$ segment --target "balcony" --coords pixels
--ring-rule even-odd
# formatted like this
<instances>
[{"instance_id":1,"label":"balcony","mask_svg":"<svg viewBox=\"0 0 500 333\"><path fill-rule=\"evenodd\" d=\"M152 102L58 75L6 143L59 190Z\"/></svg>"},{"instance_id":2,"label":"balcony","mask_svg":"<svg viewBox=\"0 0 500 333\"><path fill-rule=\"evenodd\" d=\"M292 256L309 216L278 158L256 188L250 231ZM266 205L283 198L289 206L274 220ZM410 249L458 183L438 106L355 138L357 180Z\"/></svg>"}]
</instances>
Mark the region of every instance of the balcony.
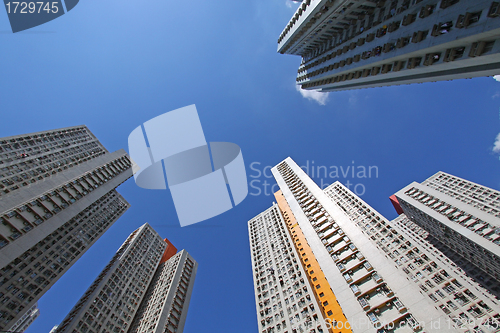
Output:
<instances>
[{"instance_id":1,"label":"balcony","mask_svg":"<svg viewBox=\"0 0 500 333\"><path fill-rule=\"evenodd\" d=\"M325 216L321 217L317 219L317 224L321 224L327 222L328 220L329 219Z\"/></svg>"},{"instance_id":2,"label":"balcony","mask_svg":"<svg viewBox=\"0 0 500 333\"><path fill-rule=\"evenodd\" d=\"M376 282L371 276L367 276L365 279L358 281L356 285L359 289L361 295L369 294L378 289L382 290L381 289L383 285L383 282Z\"/></svg>"},{"instance_id":3,"label":"balcony","mask_svg":"<svg viewBox=\"0 0 500 333\"><path fill-rule=\"evenodd\" d=\"M370 302L371 306L369 309L375 313L378 314L377 312L381 313L382 311L381 310L387 307L388 308L392 307L392 301L391 297L389 297L380 289L382 288L377 288L370 293L368 294L364 294L363 296L366 300ZM364 309L365 311L368 309Z\"/></svg>"},{"instance_id":4,"label":"balcony","mask_svg":"<svg viewBox=\"0 0 500 333\"><path fill-rule=\"evenodd\" d=\"M337 233L333 233L332 235L331 233L329 237L324 237L323 242L325 243L326 240L326 244L331 244L329 245L333 248L337 243L343 239L342 236Z\"/></svg>"},{"instance_id":5,"label":"balcony","mask_svg":"<svg viewBox=\"0 0 500 333\"><path fill-rule=\"evenodd\" d=\"M408 325L403 325L402 321L410 317L407 313L400 313L392 303L388 303L370 312L379 322L378 327L398 327L398 332L412 332L420 328L417 322L410 323L407 321Z\"/></svg>"},{"instance_id":6,"label":"balcony","mask_svg":"<svg viewBox=\"0 0 500 333\"><path fill-rule=\"evenodd\" d=\"M319 225L318 231L320 232L324 232L329 228L334 226L334 223L330 222L324 224L320 226ZM318 225L317 223L316 225Z\"/></svg>"},{"instance_id":7,"label":"balcony","mask_svg":"<svg viewBox=\"0 0 500 333\"><path fill-rule=\"evenodd\" d=\"M324 233L320 233L317 235L321 238L328 239L333 236L336 230L334 229L327 229Z\"/></svg>"},{"instance_id":8,"label":"balcony","mask_svg":"<svg viewBox=\"0 0 500 333\"><path fill-rule=\"evenodd\" d=\"M366 278L368 276L370 276L371 272L367 271L363 266L358 266L358 269L354 271L349 271L353 281L351 282L357 283L362 280Z\"/></svg>"},{"instance_id":9,"label":"balcony","mask_svg":"<svg viewBox=\"0 0 500 333\"><path fill-rule=\"evenodd\" d=\"M405 26L409 25L414 22L416 18L416 14L409 14L405 16L404 17L402 23L403 26Z\"/></svg>"},{"instance_id":10,"label":"balcony","mask_svg":"<svg viewBox=\"0 0 500 333\"><path fill-rule=\"evenodd\" d=\"M445 62L454 61L454 60L462 57L464 53L465 49L465 47L456 47L458 48L448 49L446 50L445 55L443 61Z\"/></svg>"},{"instance_id":11,"label":"balcony","mask_svg":"<svg viewBox=\"0 0 500 333\"><path fill-rule=\"evenodd\" d=\"M323 216L325 216L325 211L323 207L319 206L320 208L315 211L314 213L314 217L317 221L318 220Z\"/></svg>"},{"instance_id":12,"label":"balcony","mask_svg":"<svg viewBox=\"0 0 500 333\"><path fill-rule=\"evenodd\" d=\"M340 259L341 261L345 260L354 255L354 251L353 251L348 247L346 247L341 250L333 253L332 258L338 262Z\"/></svg>"},{"instance_id":13,"label":"balcony","mask_svg":"<svg viewBox=\"0 0 500 333\"><path fill-rule=\"evenodd\" d=\"M359 296L361 294L361 290L359 288L356 284L352 284L350 287L355 296Z\"/></svg>"},{"instance_id":14,"label":"balcony","mask_svg":"<svg viewBox=\"0 0 500 333\"><path fill-rule=\"evenodd\" d=\"M370 305L366 298L362 297L361 296L358 300L358 301L363 309L363 310L367 311L366 310L370 309Z\"/></svg>"},{"instance_id":15,"label":"balcony","mask_svg":"<svg viewBox=\"0 0 500 333\"><path fill-rule=\"evenodd\" d=\"M364 267L362 262L358 260L355 256L353 258L352 256L346 260L342 261L342 262L345 266L347 270L352 271L356 270L362 266Z\"/></svg>"},{"instance_id":16,"label":"balcony","mask_svg":"<svg viewBox=\"0 0 500 333\"><path fill-rule=\"evenodd\" d=\"M383 281L382 277L378 274L377 273L373 273L372 276L373 279L378 283L379 283Z\"/></svg>"},{"instance_id":17,"label":"balcony","mask_svg":"<svg viewBox=\"0 0 500 333\"><path fill-rule=\"evenodd\" d=\"M335 252L336 252L348 246L349 244L342 239L333 246L332 247L332 251Z\"/></svg>"}]
</instances>

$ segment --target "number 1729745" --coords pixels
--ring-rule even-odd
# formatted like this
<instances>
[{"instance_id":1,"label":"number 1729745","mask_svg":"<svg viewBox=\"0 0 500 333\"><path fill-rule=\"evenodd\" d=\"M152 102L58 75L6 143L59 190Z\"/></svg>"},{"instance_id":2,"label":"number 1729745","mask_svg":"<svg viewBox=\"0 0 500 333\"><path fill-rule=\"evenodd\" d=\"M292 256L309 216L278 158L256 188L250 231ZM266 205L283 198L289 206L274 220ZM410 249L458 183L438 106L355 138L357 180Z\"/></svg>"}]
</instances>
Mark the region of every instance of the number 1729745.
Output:
<instances>
[{"instance_id":1,"label":"number 1729745","mask_svg":"<svg viewBox=\"0 0 500 333\"><path fill-rule=\"evenodd\" d=\"M6 7L8 14L12 13L17 14L17 13L22 14L46 13L58 13L59 9L58 2L6 2Z\"/></svg>"}]
</instances>

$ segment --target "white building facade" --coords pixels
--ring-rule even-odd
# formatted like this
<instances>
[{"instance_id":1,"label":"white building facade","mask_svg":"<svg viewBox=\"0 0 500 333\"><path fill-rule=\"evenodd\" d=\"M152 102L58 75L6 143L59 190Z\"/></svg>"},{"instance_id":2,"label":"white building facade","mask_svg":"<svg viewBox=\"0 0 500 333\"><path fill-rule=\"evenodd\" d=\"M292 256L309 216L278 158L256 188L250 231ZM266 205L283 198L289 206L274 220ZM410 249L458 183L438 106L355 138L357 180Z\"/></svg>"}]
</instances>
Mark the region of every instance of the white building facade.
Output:
<instances>
[{"instance_id":1,"label":"white building facade","mask_svg":"<svg viewBox=\"0 0 500 333\"><path fill-rule=\"evenodd\" d=\"M467 78L500 74L500 18L500 5L499 1L481 0L307 0L302 3L278 39L278 53L298 55L303 58L295 81L304 89L315 89L323 92Z\"/></svg>"},{"instance_id":2,"label":"white building facade","mask_svg":"<svg viewBox=\"0 0 500 333\"><path fill-rule=\"evenodd\" d=\"M496 332L500 330L499 302L495 295L484 288L428 240L428 233L403 215L392 221L386 219L338 181L322 191L292 159L288 158L271 170L299 226L315 256L353 332Z\"/></svg>"},{"instance_id":3,"label":"white building facade","mask_svg":"<svg viewBox=\"0 0 500 333\"><path fill-rule=\"evenodd\" d=\"M414 182L399 191L395 195L404 213L413 222L429 232L434 239L434 243L451 256L455 256L457 263L480 283L500 297L500 192L458 177L443 172L439 172L421 183Z\"/></svg>"},{"instance_id":4,"label":"white building facade","mask_svg":"<svg viewBox=\"0 0 500 333\"><path fill-rule=\"evenodd\" d=\"M392 260L398 269L406 274L407 279L420 289L420 293L429 297L428 302L448 316L446 325L450 325L458 331L472 331L494 332L500 330L500 302L496 295L487 290L457 265L453 259L434 246L430 234L411 221L403 214L394 220L389 221L340 183L336 182L327 188L325 192L350 218L353 223L363 232L378 249L380 254Z\"/></svg>"},{"instance_id":5,"label":"white building facade","mask_svg":"<svg viewBox=\"0 0 500 333\"><path fill-rule=\"evenodd\" d=\"M183 331L186 319L198 264L185 250L182 250L168 260L160 264L151 283L131 326L130 333L154 332L155 333L179 333Z\"/></svg>"},{"instance_id":6,"label":"white building facade","mask_svg":"<svg viewBox=\"0 0 500 333\"><path fill-rule=\"evenodd\" d=\"M274 204L273 206L255 217L248 222L252 267L259 332L281 332L285 333L300 332L311 332L324 333L328 332L327 324L323 319L319 306L301 263L278 206Z\"/></svg>"}]
</instances>

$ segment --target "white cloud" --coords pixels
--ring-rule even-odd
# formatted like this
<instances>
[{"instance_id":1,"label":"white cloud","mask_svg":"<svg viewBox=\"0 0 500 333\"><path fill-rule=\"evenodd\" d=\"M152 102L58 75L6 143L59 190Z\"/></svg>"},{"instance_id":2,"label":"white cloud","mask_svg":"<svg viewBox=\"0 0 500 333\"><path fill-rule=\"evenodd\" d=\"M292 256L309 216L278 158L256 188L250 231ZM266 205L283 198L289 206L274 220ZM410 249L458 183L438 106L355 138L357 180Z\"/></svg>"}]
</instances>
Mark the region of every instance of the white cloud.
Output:
<instances>
[{"instance_id":1,"label":"white cloud","mask_svg":"<svg viewBox=\"0 0 500 333\"><path fill-rule=\"evenodd\" d=\"M327 100L328 102L328 97L329 93L325 93L317 91L311 90L307 90L301 89L300 85L296 85L296 90L300 92L303 97L312 100L316 101L318 104L322 105L326 105Z\"/></svg>"},{"instance_id":2,"label":"white cloud","mask_svg":"<svg viewBox=\"0 0 500 333\"><path fill-rule=\"evenodd\" d=\"M500 133L499 133L496 138L495 142L494 143L493 152L498 153L500 153Z\"/></svg>"},{"instance_id":3,"label":"white cloud","mask_svg":"<svg viewBox=\"0 0 500 333\"><path fill-rule=\"evenodd\" d=\"M301 4L300 1L298 2L294 0L285 0L285 3L288 8L292 8L297 9L300 4Z\"/></svg>"},{"instance_id":4,"label":"white cloud","mask_svg":"<svg viewBox=\"0 0 500 333\"><path fill-rule=\"evenodd\" d=\"M500 75L496 75L492 77L494 78L492 79L496 79L495 80L500 82Z\"/></svg>"},{"instance_id":5,"label":"white cloud","mask_svg":"<svg viewBox=\"0 0 500 333\"><path fill-rule=\"evenodd\" d=\"M493 96L492 94L492 99L494 99L500 97L500 92L496 92Z\"/></svg>"},{"instance_id":6,"label":"white cloud","mask_svg":"<svg viewBox=\"0 0 500 333\"><path fill-rule=\"evenodd\" d=\"M349 97L348 101L350 105L351 106L355 106L357 104L358 100L357 96L353 93L351 93L351 95Z\"/></svg>"}]
</instances>

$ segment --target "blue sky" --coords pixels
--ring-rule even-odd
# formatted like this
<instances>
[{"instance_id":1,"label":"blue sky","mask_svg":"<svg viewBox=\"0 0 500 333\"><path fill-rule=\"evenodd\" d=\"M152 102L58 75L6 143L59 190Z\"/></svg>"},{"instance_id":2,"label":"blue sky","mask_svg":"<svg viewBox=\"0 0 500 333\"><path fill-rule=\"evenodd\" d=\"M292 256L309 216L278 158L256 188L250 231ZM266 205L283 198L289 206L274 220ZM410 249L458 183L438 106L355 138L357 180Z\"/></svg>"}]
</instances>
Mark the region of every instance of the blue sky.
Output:
<instances>
[{"instance_id":1,"label":"blue sky","mask_svg":"<svg viewBox=\"0 0 500 333\"><path fill-rule=\"evenodd\" d=\"M324 184L338 180L356 185L363 199L388 218L396 217L388 197L412 181L422 181L440 170L496 189L500 188L500 141L494 153L495 141L500 132L500 82L487 78L359 90L304 97L295 89L295 79L300 57L276 54L277 38L298 5L281 0L262 0L217 2L196 0L176 1L145 0L140 2L82 0L70 13L39 27L16 34L11 33L6 13L0 10L0 137L83 124L87 125L108 150L127 149L128 134L143 122L168 111L196 103L207 141L234 142L241 147L249 178L253 185L245 201L228 212L193 226L180 228L169 191L140 190L130 179L118 191L133 205L39 302L41 315L26 333L47 332L61 321L99 273L131 231L148 222L179 249L186 249L200 263L185 329L186 333L213 332L257 332L257 325L246 221L272 205L273 197L264 193L264 183L276 183L259 172L291 155L299 164L331 167L376 166L379 174L370 178L348 177L315 179Z\"/></svg>"}]
</instances>

